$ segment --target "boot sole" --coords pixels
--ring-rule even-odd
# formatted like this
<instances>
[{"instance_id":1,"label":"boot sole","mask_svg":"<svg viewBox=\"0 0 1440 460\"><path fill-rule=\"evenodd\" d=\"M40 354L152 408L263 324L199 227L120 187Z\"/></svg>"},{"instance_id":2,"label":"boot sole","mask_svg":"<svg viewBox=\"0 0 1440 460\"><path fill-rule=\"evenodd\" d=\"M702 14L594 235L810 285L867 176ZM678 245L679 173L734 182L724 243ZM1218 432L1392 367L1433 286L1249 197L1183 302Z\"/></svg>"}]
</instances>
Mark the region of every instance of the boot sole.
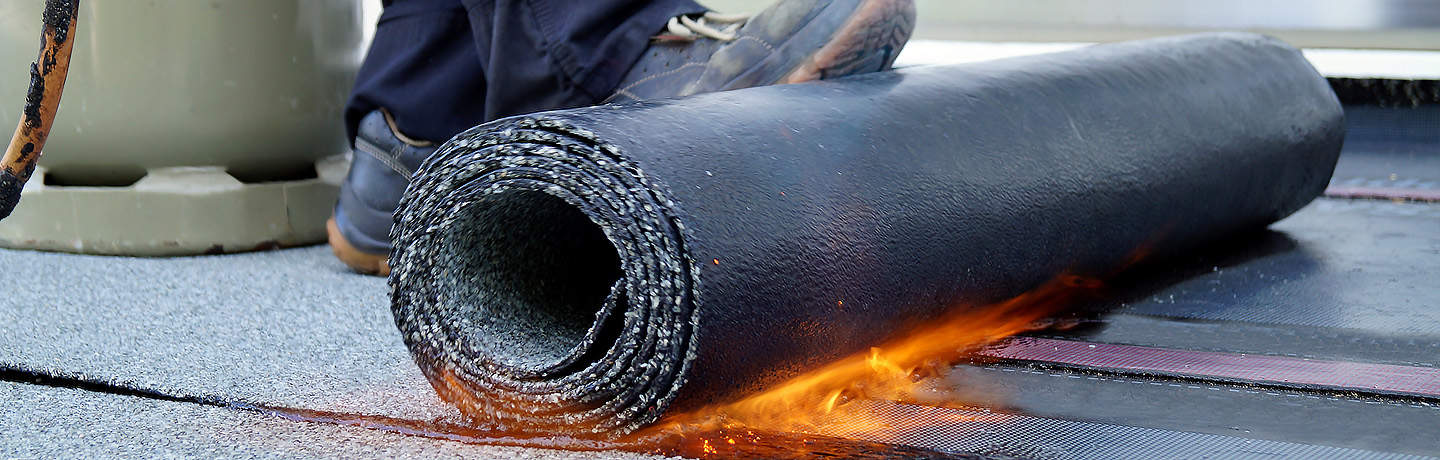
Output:
<instances>
[{"instance_id":1,"label":"boot sole","mask_svg":"<svg viewBox=\"0 0 1440 460\"><path fill-rule=\"evenodd\" d=\"M803 82L885 70L889 68L913 32L916 14L913 0L867 0L858 7L855 13L830 41L804 62L778 81L783 84Z\"/></svg>"},{"instance_id":2,"label":"boot sole","mask_svg":"<svg viewBox=\"0 0 1440 460\"><path fill-rule=\"evenodd\" d=\"M363 252L352 245L339 230L334 217L327 220L326 226L329 244L335 256L353 270L360 273L384 276L388 276L390 272L387 255Z\"/></svg>"}]
</instances>

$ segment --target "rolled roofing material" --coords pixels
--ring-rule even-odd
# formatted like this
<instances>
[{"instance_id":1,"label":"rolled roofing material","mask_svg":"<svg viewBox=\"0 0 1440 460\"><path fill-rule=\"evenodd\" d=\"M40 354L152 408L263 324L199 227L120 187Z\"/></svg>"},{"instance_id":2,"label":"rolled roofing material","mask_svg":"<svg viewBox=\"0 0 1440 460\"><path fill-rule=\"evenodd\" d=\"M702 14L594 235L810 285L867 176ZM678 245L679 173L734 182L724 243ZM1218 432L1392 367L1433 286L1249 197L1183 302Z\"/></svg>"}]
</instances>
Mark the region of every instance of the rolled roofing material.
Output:
<instances>
[{"instance_id":1,"label":"rolled roofing material","mask_svg":"<svg viewBox=\"0 0 1440 460\"><path fill-rule=\"evenodd\" d=\"M1217 34L1104 45L1061 53L954 66L915 68L818 83L758 88L665 101L559 111L497 120L456 136L422 167L397 211L391 283L393 313L416 361L442 396L477 418L511 429L620 434L654 421L666 412L732 399L855 352L948 310L1000 301L1040 285L1060 273L1110 273L1143 249L1168 254L1287 216L1321 193L1333 170L1343 137L1341 106L1329 87L1296 50L1270 38L1246 34Z\"/></svg>"}]
</instances>

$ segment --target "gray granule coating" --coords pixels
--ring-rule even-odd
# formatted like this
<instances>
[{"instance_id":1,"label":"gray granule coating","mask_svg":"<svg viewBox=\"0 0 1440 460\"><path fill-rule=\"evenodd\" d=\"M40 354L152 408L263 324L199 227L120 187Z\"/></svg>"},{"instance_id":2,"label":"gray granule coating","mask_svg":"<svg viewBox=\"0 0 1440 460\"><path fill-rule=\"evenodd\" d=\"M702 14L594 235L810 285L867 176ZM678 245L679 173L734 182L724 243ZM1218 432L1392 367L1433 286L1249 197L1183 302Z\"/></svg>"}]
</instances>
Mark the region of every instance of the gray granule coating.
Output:
<instances>
[{"instance_id":1,"label":"gray granule coating","mask_svg":"<svg viewBox=\"0 0 1440 460\"><path fill-rule=\"evenodd\" d=\"M218 407L88 392L80 390L0 382L0 453L4 458L145 458L309 459L313 458L440 459L487 458L602 459L645 459L661 457L621 452L581 452L468 444L347 426L296 422L268 415Z\"/></svg>"},{"instance_id":2,"label":"gray granule coating","mask_svg":"<svg viewBox=\"0 0 1440 460\"><path fill-rule=\"evenodd\" d=\"M127 258L0 250L0 266L25 268L6 271L6 281L27 288L8 291L0 300L0 366L50 375L75 376L177 396L423 420L456 415L454 409L440 401L409 358L386 308L384 279L350 273L324 246L244 254L178 258Z\"/></svg>"},{"instance_id":3,"label":"gray granule coating","mask_svg":"<svg viewBox=\"0 0 1440 460\"><path fill-rule=\"evenodd\" d=\"M130 258L0 250L0 265L25 268L5 272L6 281L28 288L11 290L0 298L0 367L91 380L173 396L419 420L455 419L456 410L438 399L405 350L386 305L384 279L350 273L324 246L230 255L175 258ZM28 458L214 458L649 458L625 452L588 453L480 446L357 428L283 420L262 414L210 406L0 382L0 456Z\"/></svg>"},{"instance_id":4,"label":"gray granule coating","mask_svg":"<svg viewBox=\"0 0 1440 460\"><path fill-rule=\"evenodd\" d=\"M612 434L628 432L658 419L681 386L694 351L696 269L692 257L685 252L683 230L673 223L673 204L658 185L589 133L545 118L520 118L463 133L427 161L428 174L416 178L398 209L390 286L395 319L422 370L436 383L443 397L499 427Z\"/></svg>"}]
</instances>

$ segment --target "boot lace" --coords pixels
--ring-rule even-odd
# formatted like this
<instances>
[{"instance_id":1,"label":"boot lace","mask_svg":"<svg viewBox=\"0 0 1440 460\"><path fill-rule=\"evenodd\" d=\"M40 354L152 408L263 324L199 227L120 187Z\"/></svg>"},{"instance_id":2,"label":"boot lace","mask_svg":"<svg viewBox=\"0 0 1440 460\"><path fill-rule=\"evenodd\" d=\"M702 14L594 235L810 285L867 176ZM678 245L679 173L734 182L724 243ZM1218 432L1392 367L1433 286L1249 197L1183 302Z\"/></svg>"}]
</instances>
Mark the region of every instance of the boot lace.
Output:
<instances>
[{"instance_id":1,"label":"boot lace","mask_svg":"<svg viewBox=\"0 0 1440 460\"><path fill-rule=\"evenodd\" d=\"M744 14L724 14L712 12L707 12L696 19L686 15L673 17L667 22L666 33L653 37L657 40L693 41L702 38L707 38L722 41L732 41L736 39L738 30L751 16Z\"/></svg>"}]
</instances>

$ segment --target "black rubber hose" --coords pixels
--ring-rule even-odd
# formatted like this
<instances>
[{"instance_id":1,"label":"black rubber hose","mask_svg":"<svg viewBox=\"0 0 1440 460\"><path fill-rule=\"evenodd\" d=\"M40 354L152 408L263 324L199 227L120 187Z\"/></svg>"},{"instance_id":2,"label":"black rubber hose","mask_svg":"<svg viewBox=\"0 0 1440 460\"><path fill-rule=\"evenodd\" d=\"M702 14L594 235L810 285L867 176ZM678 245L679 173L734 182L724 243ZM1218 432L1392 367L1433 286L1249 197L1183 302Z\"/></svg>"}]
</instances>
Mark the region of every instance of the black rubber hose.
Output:
<instances>
[{"instance_id":1,"label":"black rubber hose","mask_svg":"<svg viewBox=\"0 0 1440 460\"><path fill-rule=\"evenodd\" d=\"M393 313L414 358L443 397L498 428L620 434L656 420L664 412L735 398L857 351L944 311L1003 300L1040 285L1060 273L1110 273L1144 247L1167 254L1285 217L1323 192L1344 138L1341 109L1334 93L1297 50L1270 38L1246 34L1214 34L1096 46L1075 51L957 66L913 68L826 82L758 88L632 105L595 107L508 118L476 127L451 140L423 165L398 209L391 280Z\"/></svg>"}]
</instances>

